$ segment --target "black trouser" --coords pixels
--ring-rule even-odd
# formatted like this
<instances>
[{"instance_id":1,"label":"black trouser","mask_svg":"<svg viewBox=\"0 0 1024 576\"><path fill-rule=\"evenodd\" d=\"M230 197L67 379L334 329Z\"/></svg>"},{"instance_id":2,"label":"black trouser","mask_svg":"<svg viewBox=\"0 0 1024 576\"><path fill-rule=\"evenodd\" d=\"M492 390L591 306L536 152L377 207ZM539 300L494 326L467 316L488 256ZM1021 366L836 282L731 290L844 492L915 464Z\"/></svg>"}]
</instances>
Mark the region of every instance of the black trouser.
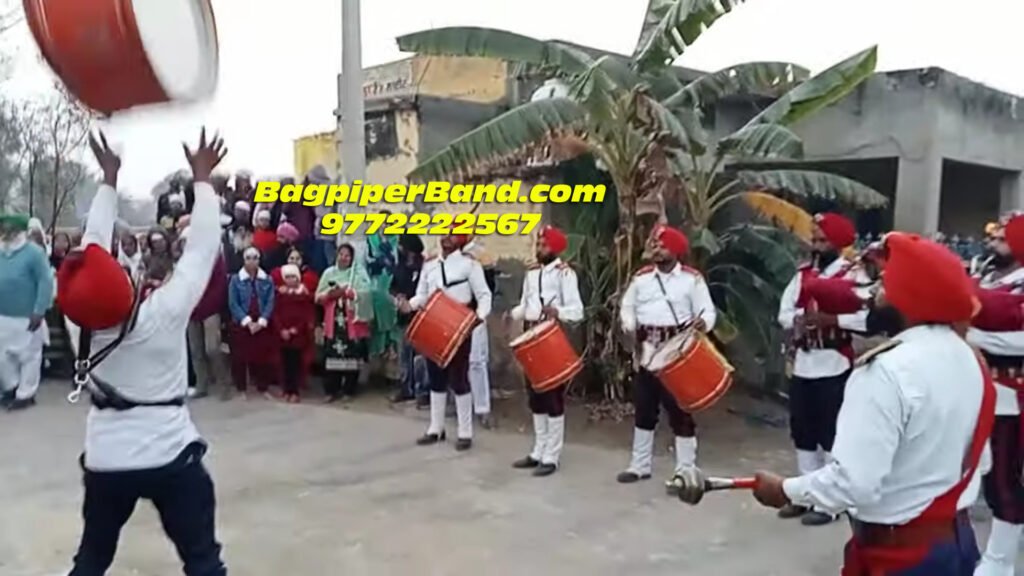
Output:
<instances>
[{"instance_id":1,"label":"black trouser","mask_svg":"<svg viewBox=\"0 0 1024 576\"><path fill-rule=\"evenodd\" d=\"M990 439L992 458L992 468L982 481L985 499L992 511L995 518L1011 524L1024 524L1024 485L1021 480L1022 468L1024 468L1024 446L1021 441L1021 416L1000 415L996 417Z\"/></svg>"},{"instance_id":2,"label":"black trouser","mask_svg":"<svg viewBox=\"0 0 1024 576\"><path fill-rule=\"evenodd\" d=\"M131 516L139 499L151 500L158 512L165 532L175 546L187 576L226 576L227 570L220 558L221 548L215 537L215 498L213 482L202 463L205 446L195 442L184 450L175 461L161 468L120 472L100 472L84 471L85 498L83 507L84 531L71 576L103 576L113 562L121 529Z\"/></svg>"},{"instance_id":3,"label":"black trouser","mask_svg":"<svg viewBox=\"0 0 1024 576\"><path fill-rule=\"evenodd\" d=\"M282 361L283 383L283 390L286 395L297 395L305 380L306 370L306 366L304 366L304 350L300 348L292 348L282 347L281 351Z\"/></svg>"},{"instance_id":4,"label":"black trouser","mask_svg":"<svg viewBox=\"0 0 1024 576\"><path fill-rule=\"evenodd\" d=\"M197 384L197 378L193 363L193 358L190 344L188 340L188 336L186 334L187 369L188 387L191 388L195 388Z\"/></svg>"},{"instance_id":5,"label":"black trouser","mask_svg":"<svg viewBox=\"0 0 1024 576\"><path fill-rule=\"evenodd\" d=\"M640 369L634 381L635 427L642 430L653 431L657 426L659 415L659 408L664 407L669 417L670 426L677 437L694 437L696 433L696 425L692 416L681 409L675 399L668 390L658 379L656 375L644 369Z\"/></svg>"},{"instance_id":6,"label":"black trouser","mask_svg":"<svg viewBox=\"0 0 1024 576\"><path fill-rule=\"evenodd\" d=\"M343 394L349 396L355 396L358 391L359 371L327 371L323 377L323 383L325 394L331 397L337 397Z\"/></svg>"},{"instance_id":7,"label":"black trouser","mask_svg":"<svg viewBox=\"0 0 1024 576\"><path fill-rule=\"evenodd\" d=\"M528 399L530 409L533 414L543 414L552 417L559 417L565 414L565 397L567 385L562 385L544 392L536 392L531 385L527 384Z\"/></svg>"},{"instance_id":8,"label":"black trouser","mask_svg":"<svg viewBox=\"0 0 1024 576\"><path fill-rule=\"evenodd\" d=\"M815 452L819 447L826 452L831 452L835 438L837 418L843 401L845 387L849 371L837 376L813 379L793 377L790 384L789 399L791 436L797 450Z\"/></svg>"},{"instance_id":9,"label":"black trouser","mask_svg":"<svg viewBox=\"0 0 1024 576\"><path fill-rule=\"evenodd\" d=\"M470 335L457 350L448 366L443 368L428 359L427 363L431 392L444 393L450 388L454 395L459 396L471 393L471 388L468 375L472 338Z\"/></svg>"}]
</instances>

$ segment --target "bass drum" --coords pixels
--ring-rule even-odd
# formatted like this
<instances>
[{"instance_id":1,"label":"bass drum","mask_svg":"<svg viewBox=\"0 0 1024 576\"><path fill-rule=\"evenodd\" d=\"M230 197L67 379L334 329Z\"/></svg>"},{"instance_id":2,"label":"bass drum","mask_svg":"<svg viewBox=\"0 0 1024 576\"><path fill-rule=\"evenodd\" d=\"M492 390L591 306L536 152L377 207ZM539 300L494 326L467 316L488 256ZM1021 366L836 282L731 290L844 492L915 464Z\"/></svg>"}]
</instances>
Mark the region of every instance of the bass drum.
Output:
<instances>
[{"instance_id":1,"label":"bass drum","mask_svg":"<svg viewBox=\"0 0 1024 576\"><path fill-rule=\"evenodd\" d=\"M106 115L139 106L177 101L189 102L207 99L215 91L218 75L218 42L213 10L209 0L23 0L27 22L45 59L70 92L89 108Z\"/></svg>"},{"instance_id":2,"label":"bass drum","mask_svg":"<svg viewBox=\"0 0 1024 576\"><path fill-rule=\"evenodd\" d=\"M649 371L655 373L683 410L693 413L709 408L721 399L732 385L734 369L715 347L706 336L690 329L677 335L662 345L651 358L645 367Z\"/></svg>"}]
</instances>

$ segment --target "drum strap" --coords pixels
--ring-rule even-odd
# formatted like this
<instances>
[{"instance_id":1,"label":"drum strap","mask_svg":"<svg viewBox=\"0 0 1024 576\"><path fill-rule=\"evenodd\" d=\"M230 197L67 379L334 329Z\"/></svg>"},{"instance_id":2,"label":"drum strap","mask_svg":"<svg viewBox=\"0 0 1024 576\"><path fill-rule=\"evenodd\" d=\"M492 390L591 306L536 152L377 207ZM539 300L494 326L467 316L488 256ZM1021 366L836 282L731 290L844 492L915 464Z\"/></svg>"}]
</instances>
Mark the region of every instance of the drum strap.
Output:
<instances>
[{"instance_id":1,"label":"drum strap","mask_svg":"<svg viewBox=\"0 0 1024 576\"><path fill-rule=\"evenodd\" d=\"M467 283L469 280L466 278L452 282L449 282L447 276L443 260L440 263L440 267L442 278L443 287L448 288ZM477 306L477 301L474 294L469 305L472 310L476 310Z\"/></svg>"},{"instance_id":2,"label":"drum strap","mask_svg":"<svg viewBox=\"0 0 1024 576\"><path fill-rule=\"evenodd\" d=\"M665 300L668 305L676 325L678 327L681 323L673 305L670 300L662 280L656 271L655 273L655 277L658 283L661 292L665 298Z\"/></svg>"}]
</instances>

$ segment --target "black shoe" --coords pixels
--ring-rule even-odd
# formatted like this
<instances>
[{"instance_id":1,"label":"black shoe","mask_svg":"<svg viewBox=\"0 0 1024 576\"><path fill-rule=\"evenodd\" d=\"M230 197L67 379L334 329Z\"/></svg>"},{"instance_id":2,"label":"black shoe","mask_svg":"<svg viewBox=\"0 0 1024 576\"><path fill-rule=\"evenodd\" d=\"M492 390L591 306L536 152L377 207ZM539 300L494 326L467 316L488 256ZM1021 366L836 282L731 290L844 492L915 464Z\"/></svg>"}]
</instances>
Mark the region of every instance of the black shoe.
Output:
<instances>
[{"instance_id":1,"label":"black shoe","mask_svg":"<svg viewBox=\"0 0 1024 576\"><path fill-rule=\"evenodd\" d=\"M28 399L17 399L12 402L7 406L7 410L11 412L16 411L24 410L28 408L32 407L37 403L33 397Z\"/></svg>"},{"instance_id":2,"label":"black shoe","mask_svg":"<svg viewBox=\"0 0 1024 576\"><path fill-rule=\"evenodd\" d=\"M629 471L620 473L617 477L617 481L620 483L627 484L635 483L642 480L647 480L651 478L650 474L643 475L639 475Z\"/></svg>"},{"instance_id":3,"label":"black shoe","mask_svg":"<svg viewBox=\"0 0 1024 576\"><path fill-rule=\"evenodd\" d=\"M446 435L444 431L439 434L426 434L417 440L416 444L420 446L426 446L433 445L445 441Z\"/></svg>"},{"instance_id":4,"label":"black shoe","mask_svg":"<svg viewBox=\"0 0 1024 576\"><path fill-rule=\"evenodd\" d=\"M515 461L512 466L517 469L533 469L538 467L541 463L537 460L534 459L530 456L525 457L525 458Z\"/></svg>"},{"instance_id":5,"label":"black shoe","mask_svg":"<svg viewBox=\"0 0 1024 576\"><path fill-rule=\"evenodd\" d=\"M533 476L538 477L545 477L549 476L553 474L558 470L558 466L554 464L547 464L543 463L533 471Z\"/></svg>"},{"instance_id":6,"label":"black shoe","mask_svg":"<svg viewBox=\"0 0 1024 576\"><path fill-rule=\"evenodd\" d=\"M465 451L469 450L472 446L472 439L466 438L459 438L456 443L455 448L458 451Z\"/></svg>"},{"instance_id":7,"label":"black shoe","mask_svg":"<svg viewBox=\"0 0 1024 576\"><path fill-rule=\"evenodd\" d=\"M15 391L12 391L4 393L0 396L0 406L5 408L9 406L16 401Z\"/></svg>"},{"instance_id":8,"label":"black shoe","mask_svg":"<svg viewBox=\"0 0 1024 576\"><path fill-rule=\"evenodd\" d=\"M830 524L835 521L839 517L813 510L806 513L801 519L801 523L805 526L822 526Z\"/></svg>"},{"instance_id":9,"label":"black shoe","mask_svg":"<svg viewBox=\"0 0 1024 576\"><path fill-rule=\"evenodd\" d=\"M792 504L788 504L780 509L776 516L782 519L790 519L802 517L811 511L809 508Z\"/></svg>"}]
</instances>

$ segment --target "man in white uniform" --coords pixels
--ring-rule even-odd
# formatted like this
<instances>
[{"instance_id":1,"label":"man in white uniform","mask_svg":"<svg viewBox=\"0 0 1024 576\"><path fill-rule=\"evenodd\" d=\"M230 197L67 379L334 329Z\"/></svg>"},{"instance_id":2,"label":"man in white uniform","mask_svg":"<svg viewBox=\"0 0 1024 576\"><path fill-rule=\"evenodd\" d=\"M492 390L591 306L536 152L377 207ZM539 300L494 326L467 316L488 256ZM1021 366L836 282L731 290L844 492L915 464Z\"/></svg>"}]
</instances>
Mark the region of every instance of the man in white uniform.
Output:
<instances>
[{"instance_id":1,"label":"man in white uniform","mask_svg":"<svg viewBox=\"0 0 1024 576\"><path fill-rule=\"evenodd\" d=\"M894 233L884 239L888 257L883 278L884 294L879 305L895 308L906 328L884 345L862 356L850 378L839 417L832 461L814 472L785 480L771 473L758 473L754 496L764 505L777 508L793 503L835 514L849 512L853 535L846 547L842 576L971 576L979 555L967 511L978 496L981 477L988 465L985 446L994 420L995 390L983 359L962 339L958 327L970 320L979 308L973 286L959 258L944 247L915 235Z\"/></svg>"},{"instance_id":2,"label":"man in white uniform","mask_svg":"<svg viewBox=\"0 0 1024 576\"><path fill-rule=\"evenodd\" d=\"M688 254L688 240L681 231L659 225L653 231L648 244L654 264L641 268L635 275L624 295L620 313L622 328L628 334L635 334L640 348L639 367L634 382L635 429L631 461L628 468L617 476L620 483L634 483L651 477L653 459L654 433L658 422L659 406L664 408L668 414L670 426L675 434L676 471L668 484L670 492L676 486L681 474L697 465L696 425L693 416L681 409L675 399L654 373L645 368L660 346L690 326L705 333L714 328L717 312L706 282L700 272L679 262Z\"/></svg>"},{"instance_id":3,"label":"man in white uniform","mask_svg":"<svg viewBox=\"0 0 1024 576\"><path fill-rule=\"evenodd\" d=\"M422 309L435 291L443 290L446 295L474 310L479 321L485 323L492 307L492 294L487 285L482 266L479 262L463 254L462 250L468 242L468 237L451 235L441 238L442 255L425 262L418 284L416 296L407 301L400 299L400 309L405 312ZM473 430L473 401L468 373L472 338L465 339L448 366L443 368L428 360L430 387L430 425L425 435L416 442L420 445L431 445L445 439L444 423L448 389L455 395L458 429L457 450L464 451L472 448Z\"/></svg>"},{"instance_id":4,"label":"man in white uniform","mask_svg":"<svg viewBox=\"0 0 1024 576\"><path fill-rule=\"evenodd\" d=\"M109 252L118 206L116 187L120 161L101 136L102 144L91 138L90 144L104 173L104 182L91 204L82 250L66 260L58 279L58 300L63 311L76 328L71 336L79 358L75 381L80 387L87 385L94 404L87 418L85 448L81 461L84 472L83 534L71 576L103 576L112 564L122 527L130 519L139 499L152 500L168 537L173 541L187 576L226 576L215 534L215 495L213 483L202 462L207 447L192 421L185 400L187 389L187 355L185 331L191 314L206 288L220 245L219 203L208 178L227 151L216 137L208 146L204 129L197 152L185 151L195 179L195 198L189 242L172 272L148 270L147 288L133 293L131 282Z\"/></svg>"},{"instance_id":5,"label":"man in white uniform","mask_svg":"<svg viewBox=\"0 0 1024 576\"><path fill-rule=\"evenodd\" d=\"M1015 216L989 231L990 269L980 280L980 288L991 294L1004 293L1005 297L992 300L985 298L985 320L979 314L966 339L984 354L996 383L995 423L991 438L993 464L991 472L985 476L983 487L986 501L993 514L992 528L982 562L977 571L977 576L1013 576L1024 520L1024 484L1021 477L1024 464L1024 433L1020 413L1021 400L1024 395L1024 326L1022 322L1021 305L1024 301L1024 269L1018 261L1024 259L1024 216Z\"/></svg>"},{"instance_id":6,"label":"man in white uniform","mask_svg":"<svg viewBox=\"0 0 1024 576\"><path fill-rule=\"evenodd\" d=\"M815 217L816 223L812 238L813 260L799 270L782 295L778 320L783 329L795 332L795 354L789 394L791 435L796 449L798 469L801 474L808 474L823 467L829 458L835 435L835 424L843 398L844 388L854 359L852 331L866 332L867 309L851 314L835 315L814 309L801 290L802 283L817 278L846 278L870 285L870 278L854 269L854 263L842 256L840 252L854 244L857 233L852 222L839 214L820 214ZM780 510L779 516L783 518L802 517L802 523L810 526L827 524L835 520L835 516L793 505Z\"/></svg>"},{"instance_id":7,"label":"man in white uniform","mask_svg":"<svg viewBox=\"0 0 1024 576\"><path fill-rule=\"evenodd\" d=\"M536 251L537 262L527 273L524 279L520 303L509 312L511 319L523 321L523 330L527 331L546 320L570 323L581 322L584 317L584 308L579 291L578 280L575 271L558 257L568 246L567 237L559 230L551 226L545 226L541 232ZM537 392L527 382L527 391L530 409L533 415L534 445L529 455L513 464L516 469L534 469L533 475L540 477L548 476L557 471L564 442L565 426L565 394L568 383L543 392Z\"/></svg>"}]
</instances>

